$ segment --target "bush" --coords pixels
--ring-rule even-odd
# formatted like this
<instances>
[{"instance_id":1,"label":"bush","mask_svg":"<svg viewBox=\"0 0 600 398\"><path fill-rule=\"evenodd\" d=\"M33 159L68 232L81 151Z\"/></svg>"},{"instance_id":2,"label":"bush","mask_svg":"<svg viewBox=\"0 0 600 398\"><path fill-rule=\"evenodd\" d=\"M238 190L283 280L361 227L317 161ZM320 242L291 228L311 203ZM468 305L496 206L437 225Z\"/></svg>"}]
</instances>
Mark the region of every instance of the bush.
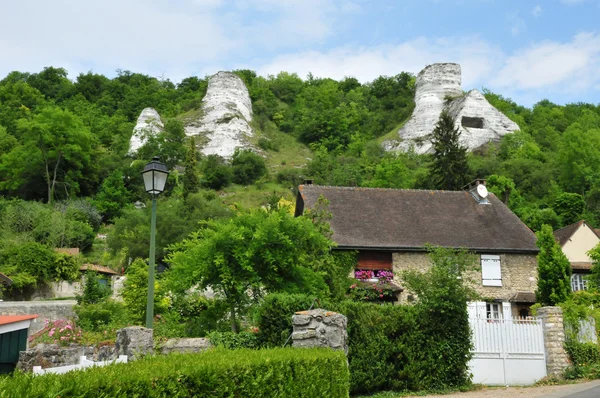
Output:
<instances>
[{"instance_id":1,"label":"bush","mask_svg":"<svg viewBox=\"0 0 600 398\"><path fill-rule=\"evenodd\" d=\"M13 284L9 288L11 291L15 289L20 290L34 287L40 284L54 280L57 276L54 268L57 256L56 253L47 247L38 243L29 242L10 247L0 252L0 271L7 275L13 280Z\"/></svg>"},{"instance_id":2,"label":"bush","mask_svg":"<svg viewBox=\"0 0 600 398\"><path fill-rule=\"evenodd\" d=\"M196 354L175 354L149 357L130 363L91 368L81 371L58 375L52 374L41 376L17 372L11 378L0 378L0 389L3 397L34 397L64 396L110 397L117 396L159 397L263 397L349 397L349 376L346 358L343 352L323 349L223 350L218 349Z\"/></svg>"},{"instance_id":3,"label":"bush","mask_svg":"<svg viewBox=\"0 0 600 398\"><path fill-rule=\"evenodd\" d=\"M99 332L108 328L118 328L125 327L128 323L128 316L125 304L111 300L106 300L108 301L94 304L86 304L75 306L74 310L78 317L78 325L86 331Z\"/></svg>"},{"instance_id":4,"label":"bush","mask_svg":"<svg viewBox=\"0 0 600 398\"><path fill-rule=\"evenodd\" d=\"M243 185L249 185L253 183L261 177L266 174L267 171L265 162L263 158L250 150L236 150L232 158L233 180L235 183Z\"/></svg>"},{"instance_id":5,"label":"bush","mask_svg":"<svg viewBox=\"0 0 600 398\"><path fill-rule=\"evenodd\" d=\"M203 186L211 189L218 190L231 184L233 177L233 172L231 167L227 165L222 157L218 155L209 155L202 161L201 165L202 177L201 182Z\"/></svg>"},{"instance_id":6,"label":"bush","mask_svg":"<svg viewBox=\"0 0 600 398\"><path fill-rule=\"evenodd\" d=\"M282 347L292 332L292 316L295 312L309 309L314 301L314 297L300 294L280 294L276 293L267 295L263 302L257 310L256 315L256 320L259 330L258 339L261 345L265 347ZM326 308L325 303L320 306L315 305L315 308Z\"/></svg>"},{"instance_id":7,"label":"bush","mask_svg":"<svg viewBox=\"0 0 600 398\"><path fill-rule=\"evenodd\" d=\"M576 341L569 341L565 344L565 348L574 366L577 366L593 364L600 364L600 349L597 343L580 343Z\"/></svg>"},{"instance_id":8,"label":"bush","mask_svg":"<svg viewBox=\"0 0 600 398\"><path fill-rule=\"evenodd\" d=\"M238 333L230 332L211 332L208 336L211 343L216 347L228 349L250 348L251 349L258 348L258 340L256 334L248 332L242 332Z\"/></svg>"},{"instance_id":9,"label":"bush","mask_svg":"<svg viewBox=\"0 0 600 398\"><path fill-rule=\"evenodd\" d=\"M276 142L265 137L261 137L258 141L258 145L261 149L266 150L271 150L277 152L278 152L280 148L277 142Z\"/></svg>"},{"instance_id":10,"label":"bush","mask_svg":"<svg viewBox=\"0 0 600 398\"><path fill-rule=\"evenodd\" d=\"M84 288L81 296L76 297L78 304L94 304L99 303L108 297L111 293L110 288L100 282L100 277L97 272L93 271L87 271L85 275Z\"/></svg>"},{"instance_id":11,"label":"bush","mask_svg":"<svg viewBox=\"0 0 600 398\"><path fill-rule=\"evenodd\" d=\"M145 261L138 258L129 267L126 273L127 277L124 283L122 294L123 299L126 305L132 321L137 322L141 324L145 319L147 306L148 284L148 266ZM154 282L154 314L161 314L168 310L170 301L157 277Z\"/></svg>"}]
</instances>

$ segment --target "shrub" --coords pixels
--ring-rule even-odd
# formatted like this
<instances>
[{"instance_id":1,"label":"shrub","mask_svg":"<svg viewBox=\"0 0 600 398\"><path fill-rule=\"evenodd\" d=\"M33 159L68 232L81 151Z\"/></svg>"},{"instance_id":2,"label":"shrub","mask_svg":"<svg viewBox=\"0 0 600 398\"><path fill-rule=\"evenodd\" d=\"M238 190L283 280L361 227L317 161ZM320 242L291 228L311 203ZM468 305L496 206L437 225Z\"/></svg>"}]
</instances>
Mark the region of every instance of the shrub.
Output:
<instances>
[{"instance_id":1,"label":"shrub","mask_svg":"<svg viewBox=\"0 0 600 398\"><path fill-rule=\"evenodd\" d=\"M28 242L10 247L0 252L0 271L12 278L14 284L8 289L24 289L48 282L56 278L54 267L56 259L56 253L47 247L38 243L32 242Z\"/></svg>"},{"instance_id":2,"label":"shrub","mask_svg":"<svg viewBox=\"0 0 600 398\"><path fill-rule=\"evenodd\" d=\"M256 315L256 319L259 330L258 338L261 345L267 347L282 347L292 332L292 315L297 311L308 310L314 301L314 297L300 294L280 294L276 293L267 295L263 302L257 310ZM324 303L320 307L325 308Z\"/></svg>"},{"instance_id":3,"label":"shrub","mask_svg":"<svg viewBox=\"0 0 600 398\"><path fill-rule=\"evenodd\" d=\"M280 150L278 143L265 137L261 137L258 141L258 145L261 149L266 150L271 150L277 152Z\"/></svg>"},{"instance_id":4,"label":"shrub","mask_svg":"<svg viewBox=\"0 0 600 398\"><path fill-rule=\"evenodd\" d=\"M122 294L123 299L126 305L132 321L140 323L144 321L146 315L148 286L148 266L144 260L136 259L127 270L127 277L124 283ZM168 309L170 302L162 286L156 278L154 284L154 314L161 314Z\"/></svg>"},{"instance_id":5,"label":"shrub","mask_svg":"<svg viewBox=\"0 0 600 398\"><path fill-rule=\"evenodd\" d=\"M85 279L83 291L81 296L76 297L78 304L95 304L100 302L107 298L111 293L110 288L100 282L100 277L97 272L93 271L87 271L85 275Z\"/></svg>"},{"instance_id":6,"label":"shrub","mask_svg":"<svg viewBox=\"0 0 600 398\"><path fill-rule=\"evenodd\" d=\"M233 180L235 183L243 185L248 185L253 183L261 177L266 174L267 171L265 162L263 158L250 150L236 150L232 158Z\"/></svg>"},{"instance_id":7,"label":"shrub","mask_svg":"<svg viewBox=\"0 0 600 398\"><path fill-rule=\"evenodd\" d=\"M277 172L276 177L276 181L280 184L292 188L296 188L303 182L304 178L304 174L301 169L291 168L286 168Z\"/></svg>"},{"instance_id":8,"label":"shrub","mask_svg":"<svg viewBox=\"0 0 600 398\"><path fill-rule=\"evenodd\" d=\"M53 374L38 376L18 372L9 378L0 378L0 389L3 397L88 396L106 397L119 396L158 397L172 396L177 397L289 397L348 397L348 383L349 377L346 358L343 352L326 349L225 350L216 349L197 354L175 354L149 357L130 363L91 368L81 371L58 375Z\"/></svg>"},{"instance_id":9,"label":"shrub","mask_svg":"<svg viewBox=\"0 0 600 398\"><path fill-rule=\"evenodd\" d=\"M576 341L569 341L565 344L565 348L574 366L577 366L593 364L600 364L600 349L597 343L580 343Z\"/></svg>"},{"instance_id":10,"label":"shrub","mask_svg":"<svg viewBox=\"0 0 600 398\"><path fill-rule=\"evenodd\" d=\"M78 323L81 328L87 331L99 332L110 327L119 328L126 326L128 323L128 314L125 305L122 303L111 300L108 300L100 303L79 305L74 307L74 310L78 317Z\"/></svg>"},{"instance_id":11,"label":"shrub","mask_svg":"<svg viewBox=\"0 0 600 398\"><path fill-rule=\"evenodd\" d=\"M238 333L230 332L211 332L208 336L211 343L216 347L230 349L249 348L251 349L258 348L258 340L256 334L249 332L242 332Z\"/></svg>"},{"instance_id":12,"label":"shrub","mask_svg":"<svg viewBox=\"0 0 600 398\"><path fill-rule=\"evenodd\" d=\"M80 328L73 322L69 320L58 320L51 322L46 320L44 328L31 337L30 336L30 341L35 341L36 344L44 343L49 344L57 344L63 346L67 346L73 343L80 343L82 339L82 333Z\"/></svg>"},{"instance_id":13,"label":"shrub","mask_svg":"<svg viewBox=\"0 0 600 398\"><path fill-rule=\"evenodd\" d=\"M201 162L202 179L201 181L203 186L211 189L218 190L231 184L233 177L233 172L231 167L225 163L224 159L218 155L209 155Z\"/></svg>"}]
</instances>

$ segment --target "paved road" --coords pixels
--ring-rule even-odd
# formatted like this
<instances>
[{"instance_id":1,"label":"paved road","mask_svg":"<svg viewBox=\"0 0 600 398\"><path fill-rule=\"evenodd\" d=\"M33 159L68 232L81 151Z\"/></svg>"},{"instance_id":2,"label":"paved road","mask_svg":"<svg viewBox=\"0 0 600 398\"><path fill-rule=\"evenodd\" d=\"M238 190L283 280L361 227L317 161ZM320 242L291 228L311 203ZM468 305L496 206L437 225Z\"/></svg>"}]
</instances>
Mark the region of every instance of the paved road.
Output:
<instances>
[{"instance_id":1,"label":"paved road","mask_svg":"<svg viewBox=\"0 0 600 398\"><path fill-rule=\"evenodd\" d=\"M600 380L595 381L582 383L573 385L564 390L551 393L543 396L545 398L600 398Z\"/></svg>"},{"instance_id":2,"label":"paved road","mask_svg":"<svg viewBox=\"0 0 600 398\"><path fill-rule=\"evenodd\" d=\"M578 392L569 395L565 395L564 398L596 398L600 397L600 386L596 386L596 387L591 388Z\"/></svg>"}]
</instances>

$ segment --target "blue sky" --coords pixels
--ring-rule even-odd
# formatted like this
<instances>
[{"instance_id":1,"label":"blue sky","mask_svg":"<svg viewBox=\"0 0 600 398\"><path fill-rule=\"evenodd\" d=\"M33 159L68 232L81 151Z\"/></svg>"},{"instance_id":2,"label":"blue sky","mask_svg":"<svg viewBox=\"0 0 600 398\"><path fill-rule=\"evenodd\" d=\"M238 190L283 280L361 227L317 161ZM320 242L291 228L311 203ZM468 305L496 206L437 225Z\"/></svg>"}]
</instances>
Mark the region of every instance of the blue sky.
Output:
<instances>
[{"instance_id":1,"label":"blue sky","mask_svg":"<svg viewBox=\"0 0 600 398\"><path fill-rule=\"evenodd\" d=\"M366 83L380 75L392 75L405 71L416 73L428 64L439 62L458 62L462 65L464 90L486 87L529 107L544 97L558 103L579 102L600 103L600 0L240 0L104 0L100 2L73 0L21 0L1 3L0 9L0 77L13 70L36 72L49 65L66 67L72 78L90 70L113 77L117 69L130 70L177 81L191 75L205 76L223 70L250 68L263 75L275 74L283 70L297 73L304 78L309 71L316 76L338 78L353 76Z\"/></svg>"}]
</instances>

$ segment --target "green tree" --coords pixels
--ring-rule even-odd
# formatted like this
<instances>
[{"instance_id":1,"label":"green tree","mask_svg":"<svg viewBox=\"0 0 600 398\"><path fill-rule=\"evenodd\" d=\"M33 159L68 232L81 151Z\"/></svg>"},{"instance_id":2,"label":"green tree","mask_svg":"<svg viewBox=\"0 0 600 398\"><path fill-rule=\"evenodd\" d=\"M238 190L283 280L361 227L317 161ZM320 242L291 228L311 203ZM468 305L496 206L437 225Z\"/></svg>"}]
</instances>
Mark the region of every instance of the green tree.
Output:
<instances>
[{"instance_id":1,"label":"green tree","mask_svg":"<svg viewBox=\"0 0 600 398\"><path fill-rule=\"evenodd\" d=\"M77 300L78 304L96 304L101 302L110 296L111 292L109 287L105 284L100 281L100 277L97 272L93 271L87 271L85 275L84 288L81 296L77 296Z\"/></svg>"},{"instance_id":2,"label":"green tree","mask_svg":"<svg viewBox=\"0 0 600 398\"><path fill-rule=\"evenodd\" d=\"M77 193L79 189L79 181L85 178L84 172L90 165L95 146L95 139L79 118L72 113L57 107L47 107L30 119L23 119L19 121L19 132L23 138L22 144L3 157L0 166L0 172L6 176L8 172L13 177L0 184L3 189L16 189L28 182L28 180L42 175L47 188L47 199L50 204L55 199L57 187L61 188L67 193Z\"/></svg>"},{"instance_id":3,"label":"green tree","mask_svg":"<svg viewBox=\"0 0 600 398\"><path fill-rule=\"evenodd\" d=\"M122 296L132 320L138 323L142 323L146 315L148 287L148 264L144 261L140 259L136 259L128 268L126 273L127 277L123 286ZM154 280L154 314L160 314L165 312L168 308L170 302L160 278Z\"/></svg>"},{"instance_id":4,"label":"green tree","mask_svg":"<svg viewBox=\"0 0 600 398\"><path fill-rule=\"evenodd\" d=\"M574 193L562 193L556 197L553 206L553 208L559 217L561 217L563 225L568 225L580 220L585 208L585 200L581 195Z\"/></svg>"},{"instance_id":5,"label":"green tree","mask_svg":"<svg viewBox=\"0 0 600 398\"><path fill-rule=\"evenodd\" d=\"M461 146L460 141L460 132L458 127L455 128L454 121L447 111L442 111L440 118L433 131L431 140L433 148L433 161L430 170L431 177L434 184L438 189L453 190L458 190L468 182L469 178L469 169L468 165L466 147Z\"/></svg>"},{"instance_id":6,"label":"green tree","mask_svg":"<svg viewBox=\"0 0 600 398\"><path fill-rule=\"evenodd\" d=\"M328 254L333 243L319 232L311 220L305 217L293 217L284 209L269 212L259 209L253 211L243 212L228 220L212 220L205 222L200 230L175 247L167 261L172 265L167 275L174 291L182 292L194 286L204 289L209 287L223 296L229 307L232 331L239 332L239 318L249 301L265 292L280 291L297 292L301 291L312 292L327 290L323 277L314 271Z\"/></svg>"},{"instance_id":7,"label":"green tree","mask_svg":"<svg viewBox=\"0 0 600 398\"><path fill-rule=\"evenodd\" d=\"M211 189L218 190L231 184L233 177L233 172L231 167L225 163L224 159L220 155L212 154L203 159L201 166L202 174L202 185Z\"/></svg>"},{"instance_id":8,"label":"green tree","mask_svg":"<svg viewBox=\"0 0 600 398\"><path fill-rule=\"evenodd\" d=\"M541 304L553 306L563 302L569 298L571 291L571 285L570 281L571 273L571 266L569 261L562 251L561 247L556 241L554 237L552 228L548 225L544 225L541 230L537 234L538 239L537 244L540 250L537 257L538 265L538 284L536 292L536 301Z\"/></svg>"},{"instance_id":9,"label":"green tree","mask_svg":"<svg viewBox=\"0 0 600 398\"><path fill-rule=\"evenodd\" d=\"M416 294L416 319L417 325L411 337L414 341L414 346L426 346L427 350L407 350L409 356L404 372L413 376L416 389L439 389L464 386L470 383L468 363L471 357L471 332L468 319L467 302L472 300L476 295L463 278L465 272L473 268L475 261L474 255L463 250L429 247L429 254L432 266L426 271L410 270L402 273L404 284L408 290ZM409 358L413 355L417 358Z\"/></svg>"},{"instance_id":10,"label":"green tree","mask_svg":"<svg viewBox=\"0 0 600 398\"><path fill-rule=\"evenodd\" d=\"M592 263L591 274L588 278L589 287L594 287L597 291L600 290L600 243L587 253L590 258L592 259Z\"/></svg>"},{"instance_id":11,"label":"green tree","mask_svg":"<svg viewBox=\"0 0 600 398\"><path fill-rule=\"evenodd\" d=\"M249 185L253 183L264 175L265 175L267 171L264 159L259 155L249 150L242 150L236 149L233 156L232 161L233 181L238 184L245 185Z\"/></svg>"},{"instance_id":12,"label":"green tree","mask_svg":"<svg viewBox=\"0 0 600 398\"><path fill-rule=\"evenodd\" d=\"M117 170L110 174L108 178L104 180L98 193L94 201L97 208L102 214L105 220L112 220L120 215L121 211L131 200L131 194L125 186L123 173Z\"/></svg>"},{"instance_id":13,"label":"green tree","mask_svg":"<svg viewBox=\"0 0 600 398\"><path fill-rule=\"evenodd\" d=\"M200 187L200 182L198 174L197 157L197 150L195 142L195 138L192 136L189 141L189 146L186 154L185 163L185 170L183 178L183 195L186 199L190 193L194 193L198 191Z\"/></svg>"}]
</instances>

